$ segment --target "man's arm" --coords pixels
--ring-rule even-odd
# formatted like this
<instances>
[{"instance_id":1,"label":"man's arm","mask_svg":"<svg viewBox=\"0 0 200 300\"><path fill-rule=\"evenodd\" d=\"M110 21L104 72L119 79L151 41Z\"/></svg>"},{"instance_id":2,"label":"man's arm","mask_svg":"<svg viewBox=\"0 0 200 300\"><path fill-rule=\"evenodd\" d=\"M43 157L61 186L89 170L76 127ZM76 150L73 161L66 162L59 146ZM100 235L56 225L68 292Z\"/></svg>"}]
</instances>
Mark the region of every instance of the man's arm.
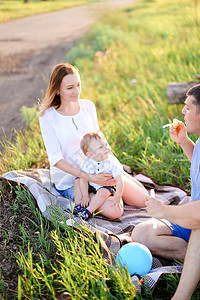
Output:
<instances>
[{"instance_id":1,"label":"man's arm","mask_svg":"<svg viewBox=\"0 0 200 300\"><path fill-rule=\"evenodd\" d=\"M194 147L195 144L194 143L191 139L187 138L186 140L182 141L182 143L180 143L180 145L182 148L184 152L188 158L191 163L192 159Z\"/></svg>"},{"instance_id":2,"label":"man's arm","mask_svg":"<svg viewBox=\"0 0 200 300\"><path fill-rule=\"evenodd\" d=\"M159 200L149 196L146 196L146 200L148 200L144 203L147 205L146 209L149 214L153 217L157 218L158 219L166 219L176 224L189 229L200 229L200 200L195 201L191 202L181 205L166 205L162 202Z\"/></svg>"},{"instance_id":3,"label":"man's arm","mask_svg":"<svg viewBox=\"0 0 200 300\"><path fill-rule=\"evenodd\" d=\"M199 254L200 242L200 229L196 230L192 230L191 235L189 240L186 254L185 258L182 272L178 286L176 291L172 299L173 300L190 300L194 291L196 286L198 283L200 279L200 258Z\"/></svg>"}]
</instances>

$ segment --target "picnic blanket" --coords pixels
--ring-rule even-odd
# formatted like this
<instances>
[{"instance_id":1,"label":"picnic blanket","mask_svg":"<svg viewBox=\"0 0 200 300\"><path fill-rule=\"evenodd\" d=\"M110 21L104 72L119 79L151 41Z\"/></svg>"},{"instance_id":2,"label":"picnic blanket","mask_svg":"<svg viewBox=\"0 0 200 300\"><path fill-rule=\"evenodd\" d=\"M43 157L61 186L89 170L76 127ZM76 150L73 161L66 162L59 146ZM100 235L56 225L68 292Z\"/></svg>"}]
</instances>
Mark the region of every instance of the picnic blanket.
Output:
<instances>
[{"instance_id":1,"label":"picnic blanket","mask_svg":"<svg viewBox=\"0 0 200 300\"><path fill-rule=\"evenodd\" d=\"M72 216L70 212L74 204L72 200L62 196L56 191L55 187L50 178L50 171L47 169L30 169L24 170L11 171L3 175L1 179L13 182L18 182L26 186L35 199L40 210L44 217L51 221L53 215L54 219L56 213L58 218L61 223L63 223L63 214L67 225L77 227L77 224L82 220L77 220L78 218ZM144 208L138 208L125 205L123 214L119 219L113 220L104 217L99 214L85 222L85 224L93 233L97 233L100 240L106 253L105 258L109 262L110 258L109 254L116 256L118 251L123 244L131 241L130 235L135 225L143 221L148 220L149 216ZM178 204L189 201L189 197L183 189L169 185L160 185L144 174L137 174L133 176L142 183L148 189L154 189L156 197L168 205L173 204ZM130 278L139 293L144 288L153 288L162 275L172 273L180 273L183 267L175 262L173 265L163 265L162 261L154 257L153 260L153 266L150 273L146 274L145 278L135 275ZM59 209L62 210L62 216L59 216Z\"/></svg>"}]
</instances>

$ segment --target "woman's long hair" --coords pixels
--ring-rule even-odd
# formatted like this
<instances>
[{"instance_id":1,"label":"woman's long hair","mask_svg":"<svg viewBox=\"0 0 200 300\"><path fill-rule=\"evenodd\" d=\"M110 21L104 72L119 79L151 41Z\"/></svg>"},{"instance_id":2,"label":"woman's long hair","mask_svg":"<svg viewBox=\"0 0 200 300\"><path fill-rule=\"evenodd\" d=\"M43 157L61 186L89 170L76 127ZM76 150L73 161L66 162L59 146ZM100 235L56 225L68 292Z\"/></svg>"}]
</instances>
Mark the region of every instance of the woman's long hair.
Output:
<instances>
[{"instance_id":1,"label":"woman's long hair","mask_svg":"<svg viewBox=\"0 0 200 300\"><path fill-rule=\"evenodd\" d=\"M47 89L46 94L40 106L39 107L39 114L38 112L39 117L43 115L46 109L53 106L53 107L58 108L60 107L61 103L60 97L57 93L60 88L61 83L63 79L66 75L78 73L78 69L70 64L68 63L60 63L53 68L52 71L49 83Z\"/></svg>"}]
</instances>

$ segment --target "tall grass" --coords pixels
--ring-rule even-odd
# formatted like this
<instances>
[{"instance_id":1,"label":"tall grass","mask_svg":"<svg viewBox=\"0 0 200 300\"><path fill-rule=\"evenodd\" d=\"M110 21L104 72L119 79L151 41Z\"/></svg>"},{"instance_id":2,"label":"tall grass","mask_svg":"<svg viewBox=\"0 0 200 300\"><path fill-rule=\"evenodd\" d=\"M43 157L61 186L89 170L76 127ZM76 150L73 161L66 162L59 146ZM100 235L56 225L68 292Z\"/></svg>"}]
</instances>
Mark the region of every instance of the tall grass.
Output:
<instances>
[{"instance_id":1,"label":"tall grass","mask_svg":"<svg viewBox=\"0 0 200 300\"><path fill-rule=\"evenodd\" d=\"M189 163L178 146L173 143L169 136L168 130L163 130L161 126L176 117L183 120L181 113L182 105L168 105L166 94L167 83L172 81L185 82L195 80L195 74L199 72L199 42L200 32L194 17L194 4L188 1L180 0L175 2L159 0L155 1L142 1L120 13L120 19L115 13L102 23L95 26L90 34L78 45L67 54L67 60L79 67L83 81L83 96L93 100L97 107L101 127L109 141L113 150L123 163L131 164L137 170L148 174L160 182L177 184L189 190ZM138 83L131 84L132 79L136 79ZM191 137L196 140L195 136Z\"/></svg>"},{"instance_id":2,"label":"tall grass","mask_svg":"<svg viewBox=\"0 0 200 300\"><path fill-rule=\"evenodd\" d=\"M41 255L37 264L33 260L33 255L31 249L28 250L28 254L26 258L22 251L18 259L20 266L24 273L20 280L20 284L23 291L23 296L31 296L35 298L40 299L48 293L48 299L56 299L60 295L68 296L68 299L134 299L135 293L131 283L130 278L125 270L121 270L118 274L113 267L108 267L103 260L100 252L98 243L95 243L91 235L83 228L82 233L75 233L71 228L67 228L62 233L58 231L52 231L51 237L56 249L56 260L53 261ZM123 282L121 276L126 279Z\"/></svg>"},{"instance_id":3,"label":"tall grass","mask_svg":"<svg viewBox=\"0 0 200 300\"><path fill-rule=\"evenodd\" d=\"M39 167L48 167L48 162L46 152L44 148L44 144L40 133L39 124L37 116L37 111L36 107L32 108L24 107L21 108L21 112L25 122L26 127L26 131L17 131L13 130L13 135L15 135L15 141L13 142L5 136L4 140L0 141L0 145L2 150L0 152L0 173L5 173L5 171L15 170L20 169L27 169L36 165Z\"/></svg>"},{"instance_id":4,"label":"tall grass","mask_svg":"<svg viewBox=\"0 0 200 300\"><path fill-rule=\"evenodd\" d=\"M93 235L86 227L80 226L76 231L64 223L62 225L58 223L56 219L51 222L43 218L39 209L35 207L34 201L30 193L23 186L18 185L10 187L15 194L16 199L13 205L13 223L20 224L20 216L21 210L25 211L26 206L30 215L23 219L23 224L19 226L18 243L19 251L15 256L21 270L18 279L18 299L133 299L135 294L128 271L121 268L118 272L113 266L109 266L103 259L103 255L97 235ZM4 287L4 279L0 272L0 294L7 299ZM7 228L2 227L2 232L4 231L8 244L10 242L6 232ZM10 191L6 185L3 187ZM32 216L30 213L30 207L32 210ZM13 290L13 299L15 299Z\"/></svg>"},{"instance_id":5,"label":"tall grass","mask_svg":"<svg viewBox=\"0 0 200 300\"><path fill-rule=\"evenodd\" d=\"M199 70L199 53L200 45L199 26L195 16L199 14L199 5L194 11L194 1L182 0L173 1L167 0L146 1L142 0L128 8L114 13L93 27L92 31L73 48L67 55L66 59L79 68L83 84L82 97L91 99L96 104L100 126L111 146L113 151L122 162L131 165L137 172L144 172L160 183L169 183L178 185L190 191L189 170L190 165L182 151L170 138L168 130L163 130L161 126L175 118L183 120L181 113L182 105L168 105L166 91L167 83L171 81L193 81ZM19 277L19 299L25 297L30 299L41 298L46 292L50 295L49 299L53 299L62 293L66 297L72 298L79 297L77 291L82 298L113 299L133 299L134 295L131 289L130 279L125 275L118 275L117 271L105 265L95 240L88 232L80 233L74 232L72 228L60 229L55 223L55 228L48 231L48 235L56 259L50 259L46 240L40 243L43 250L39 256L40 250L32 251L33 244L22 231L22 235L29 247L20 252L18 259L23 275ZM7 140L3 146L2 157L0 161L0 167L2 173L15 168L36 167L40 165L42 159L47 166L47 159L40 133L38 122L35 108L28 113L23 114L25 119L29 123L25 133L17 133L16 143L12 143ZM143 299L163 299L163 293L168 300L177 285L178 278L169 277L163 286L163 290L136 297ZM40 236L44 237L41 231L43 227L41 220L40 227ZM199 299L199 288L195 294ZM192 135L194 141L198 138Z\"/></svg>"}]
</instances>

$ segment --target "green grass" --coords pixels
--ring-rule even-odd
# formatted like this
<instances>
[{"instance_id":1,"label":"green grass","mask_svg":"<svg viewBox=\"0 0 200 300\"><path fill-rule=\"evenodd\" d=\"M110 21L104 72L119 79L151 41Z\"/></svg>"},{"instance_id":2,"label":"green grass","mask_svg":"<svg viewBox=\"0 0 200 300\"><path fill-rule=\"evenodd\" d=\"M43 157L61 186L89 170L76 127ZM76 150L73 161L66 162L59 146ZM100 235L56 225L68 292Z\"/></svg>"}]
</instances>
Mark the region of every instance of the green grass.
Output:
<instances>
[{"instance_id":1,"label":"green grass","mask_svg":"<svg viewBox=\"0 0 200 300\"><path fill-rule=\"evenodd\" d=\"M60 299L61 295L66 299L133 299L135 293L130 278L127 271L121 268L118 273L113 266L109 266L103 259L103 252L97 235L91 233L87 228L79 226L76 231L64 223L62 225L58 223L56 219L51 222L43 218L39 209L35 207L35 203L30 193L23 187L19 185L9 186L5 183L0 183L0 189L6 189L8 193L13 193L15 199L12 206L12 223L19 224L19 232L11 235L9 230L3 226L1 231L5 246L13 240L17 241L18 252L14 255L21 270L18 277L18 299ZM0 294L6 299L16 299L15 291L7 298L4 286L4 277L0 272ZM5 253L4 259L9 261L9 255ZM26 216L21 217L27 209Z\"/></svg>"},{"instance_id":2,"label":"green grass","mask_svg":"<svg viewBox=\"0 0 200 300\"><path fill-rule=\"evenodd\" d=\"M21 0L10 0L4 1L0 0L0 23L13 19L20 18L33 15L36 14L45 13L71 7L78 6L93 2L100 1L98 0L65 0L49 0L51 1L45 0L42 1L38 0L30 1L26 3Z\"/></svg>"},{"instance_id":3,"label":"green grass","mask_svg":"<svg viewBox=\"0 0 200 300\"><path fill-rule=\"evenodd\" d=\"M168 0L141 1L128 8L114 13L93 27L92 31L79 42L67 55L66 59L79 68L83 85L82 97L93 100L97 108L100 127L107 138L114 152L122 163L131 165L136 171L146 173L161 184L169 183L177 185L190 191L189 171L190 165L182 151L170 138L168 130L163 130L161 126L175 118L183 120L181 113L182 105L169 105L167 101L166 90L168 82L174 81L179 82L194 81L196 74L200 73L200 26L197 22L200 10L195 11L195 1L181 0L174 1ZM96 240L86 233L80 237L78 233L70 229L61 232L55 225L56 229L51 231L51 241L55 248L58 256L58 262L45 260L45 256L39 256L31 250L32 240L27 251L22 250L18 258L23 275L19 277L19 284L22 295L33 299L44 292L51 293L52 297L62 292L69 293L70 297L76 297L75 288L81 290L82 299L96 297L96 299L113 299L119 285L121 296L116 299L133 299L130 290L128 276L124 281L119 278L116 271L105 266L96 246ZM25 107L24 117L27 121L27 128L25 133L17 133L16 143L12 143L6 140L3 147L5 152L0 161L0 167L1 173L18 168L37 167L42 165L49 166L41 137L35 109L30 109L28 114ZM170 299L178 283L178 277L168 276L163 279L161 285L152 292L137 298L144 299L165 299ZM80 289L79 274L80 268L88 268L88 277L82 272L83 284ZM78 262L72 266L73 272L65 266L71 261ZM65 279L66 273L74 284L69 286ZM101 265L100 269L95 268L94 256ZM89 249L93 249L94 258L88 251L85 243L89 243ZM193 299L198 299L200 294L198 286ZM131 79L136 79L137 83L132 86ZM198 136L192 136L195 142ZM110 277L111 283L106 281ZM92 283L93 274L95 279ZM75 245L71 244L75 240ZM36 285L37 289L32 288Z\"/></svg>"}]
</instances>

